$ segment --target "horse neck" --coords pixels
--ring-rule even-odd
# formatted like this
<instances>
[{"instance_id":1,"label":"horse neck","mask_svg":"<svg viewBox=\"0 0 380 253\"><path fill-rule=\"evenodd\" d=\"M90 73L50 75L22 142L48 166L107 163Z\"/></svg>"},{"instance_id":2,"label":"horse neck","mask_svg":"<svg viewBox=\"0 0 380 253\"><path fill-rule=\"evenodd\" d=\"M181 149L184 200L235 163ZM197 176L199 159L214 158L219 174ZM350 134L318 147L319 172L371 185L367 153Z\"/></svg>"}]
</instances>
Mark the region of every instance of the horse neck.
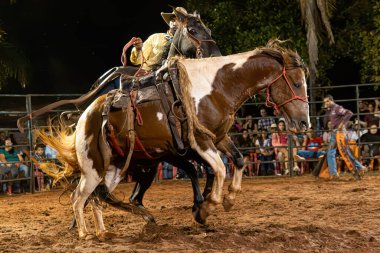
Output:
<instances>
[{"instance_id":1,"label":"horse neck","mask_svg":"<svg viewBox=\"0 0 380 253\"><path fill-rule=\"evenodd\" d=\"M277 77L281 74L281 65L274 59L265 56L249 57L249 55L247 60L243 62L238 61L235 65L225 66L219 70L214 82L215 92L211 96L214 94L223 94L223 98L225 102L225 109L227 109L231 112L235 112L250 98L265 88Z\"/></svg>"}]
</instances>

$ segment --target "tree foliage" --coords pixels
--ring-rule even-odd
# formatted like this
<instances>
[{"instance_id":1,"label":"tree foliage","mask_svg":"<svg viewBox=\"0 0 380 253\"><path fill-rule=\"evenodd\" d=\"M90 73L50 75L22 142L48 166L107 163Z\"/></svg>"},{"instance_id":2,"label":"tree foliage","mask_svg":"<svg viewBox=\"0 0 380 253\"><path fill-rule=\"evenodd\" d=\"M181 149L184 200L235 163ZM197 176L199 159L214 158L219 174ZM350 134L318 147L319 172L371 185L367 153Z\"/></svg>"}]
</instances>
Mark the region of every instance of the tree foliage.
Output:
<instances>
[{"instance_id":1,"label":"tree foliage","mask_svg":"<svg viewBox=\"0 0 380 253\"><path fill-rule=\"evenodd\" d=\"M214 38L217 42L223 54L230 54L249 50L258 46L263 45L271 38L290 39L293 43L292 48L298 51L302 58L308 63L308 50L306 42L306 31L303 24L299 1L289 0L230 0L220 1L212 0L208 1L194 0L188 0L186 7L190 10L198 10L206 24L212 30ZM335 39L335 44L330 44L327 40L321 40L319 44L317 68L318 72L317 81L323 86L331 84L332 75L342 74L331 71L344 57L360 66L359 79L363 82L380 82L380 76L380 4L378 0L336 0L335 11L331 14L331 29ZM323 37L328 38L328 33L322 34ZM347 69L344 71L356 71Z\"/></svg>"},{"instance_id":2,"label":"tree foliage","mask_svg":"<svg viewBox=\"0 0 380 253\"><path fill-rule=\"evenodd\" d=\"M27 59L13 44L9 43L6 39L6 34L4 30L0 27L0 90L8 85L10 77L11 78L15 79L23 88L27 86L28 83L30 70L29 69L30 65Z\"/></svg>"}]
</instances>

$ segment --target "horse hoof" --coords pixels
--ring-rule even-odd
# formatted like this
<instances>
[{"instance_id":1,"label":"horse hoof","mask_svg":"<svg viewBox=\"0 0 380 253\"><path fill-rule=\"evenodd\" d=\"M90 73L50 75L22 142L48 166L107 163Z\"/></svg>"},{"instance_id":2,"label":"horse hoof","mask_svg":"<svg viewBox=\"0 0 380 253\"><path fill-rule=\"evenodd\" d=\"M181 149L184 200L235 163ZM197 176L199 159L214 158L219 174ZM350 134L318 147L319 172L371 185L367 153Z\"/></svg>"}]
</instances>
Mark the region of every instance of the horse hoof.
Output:
<instances>
[{"instance_id":1,"label":"horse hoof","mask_svg":"<svg viewBox=\"0 0 380 253\"><path fill-rule=\"evenodd\" d=\"M157 224L153 215L147 214L145 214L142 216L145 221L149 224L152 225L157 225Z\"/></svg>"},{"instance_id":2,"label":"horse hoof","mask_svg":"<svg viewBox=\"0 0 380 253\"><path fill-rule=\"evenodd\" d=\"M86 240L91 240L95 238L96 237L92 234L81 234L83 235L79 235L79 239Z\"/></svg>"},{"instance_id":3,"label":"horse hoof","mask_svg":"<svg viewBox=\"0 0 380 253\"><path fill-rule=\"evenodd\" d=\"M223 206L225 211L227 212L231 210L235 203L235 200L227 196L224 197Z\"/></svg>"},{"instance_id":4,"label":"horse hoof","mask_svg":"<svg viewBox=\"0 0 380 253\"><path fill-rule=\"evenodd\" d=\"M109 239L115 238L116 236L116 234L108 231L106 230L107 231L102 231L97 234L97 237L99 241L105 241Z\"/></svg>"},{"instance_id":5,"label":"horse hoof","mask_svg":"<svg viewBox=\"0 0 380 253\"><path fill-rule=\"evenodd\" d=\"M202 208L202 205L194 205L192 209L192 213L195 220L197 222L200 224L204 225L206 223L206 219L207 215L205 208Z\"/></svg>"}]
</instances>

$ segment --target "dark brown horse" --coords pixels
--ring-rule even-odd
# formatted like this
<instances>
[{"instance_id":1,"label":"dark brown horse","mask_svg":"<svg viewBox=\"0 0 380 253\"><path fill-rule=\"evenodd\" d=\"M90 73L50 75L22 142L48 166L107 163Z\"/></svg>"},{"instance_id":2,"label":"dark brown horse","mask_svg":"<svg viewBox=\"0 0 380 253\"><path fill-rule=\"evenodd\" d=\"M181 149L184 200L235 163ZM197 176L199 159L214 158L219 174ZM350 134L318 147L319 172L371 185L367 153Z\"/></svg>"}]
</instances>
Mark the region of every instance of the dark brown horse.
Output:
<instances>
[{"instance_id":1,"label":"dark brown horse","mask_svg":"<svg viewBox=\"0 0 380 253\"><path fill-rule=\"evenodd\" d=\"M235 113L247 99L266 88L267 105L281 112L285 119L289 129L293 131L304 130L309 124L309 107L307 101L306 91L305 68L301 59L297 53L280 47L278 41L271 41L268 45L248 52L227 56L195 60L180 59L177 64L180 70L181 86L183 101L187 117L188 133L185 142L189 148L189 153L181 156L175 152L175 145L159 100L152 99L137 105L144 122L143 126L136 124L135 128L138 138L151 159L139 158L138 151L132 161L135 164L145 164L153 161L191 159L199 156L210 165L213 170L215 177L211 192L200 212L202 220L211 214L216 205L222 203L222 193L225 176L225 168L217 150L229 154L231 141L227 134L233 123ZM108 191L112 192L122 179L120 172L125 162L125 158L115 157L115 153L102 138L102 115L105 96L101 96L92 103L80 117L76 130L71 134L60 132L57 139L42 135L43 141L57 150L72 170L80 169L81 179L71 198L75 215L78 222L79 237L85 239L88 235L83 214L84 204L89 196L100 183L104 183ZM117 140L122 150L128 150L127 132L123 123L128 119L122 110L114 110L109 113L109 121L117 134ZM241 189L242 170L236 170L228 193L224 199L224 206L227 210L233 205L236 195ZM93 208L97 236L103 239L112 235L105 230L100 205L95 201L90 201ZM155 94L151 87L138 91L142 94Z\"/></svg>"}]
</instances>

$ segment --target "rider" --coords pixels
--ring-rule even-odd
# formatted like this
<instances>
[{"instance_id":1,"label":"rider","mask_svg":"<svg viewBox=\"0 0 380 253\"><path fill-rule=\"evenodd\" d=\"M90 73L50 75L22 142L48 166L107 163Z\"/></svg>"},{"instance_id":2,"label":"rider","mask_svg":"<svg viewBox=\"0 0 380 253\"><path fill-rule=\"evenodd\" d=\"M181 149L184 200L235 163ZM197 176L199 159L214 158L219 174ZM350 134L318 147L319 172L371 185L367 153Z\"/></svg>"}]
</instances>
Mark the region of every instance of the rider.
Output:
<instances>
[{"instance_id":1,"label":"rider","mask_svg":"<svg viewBox=\"0 0 380 253\"><path fill-rule=\"evenodd\" d=\"M353 114L350 110L346 109L339 105L335 103L331 95L326 95L323 100L325 107L327 111L325 115L325 121L331 121L333 129L327 153L327 162L330 174L331 179L339 179L339 173L337 172L336 155L336 146L337 148L336 139L336 135L337 131L341 131L345 132L345 126ZM352 154L348 148L346 150L348 155L350 159L355 165L356 169L359 170L362 176L366 171L366 167L361 164Z\"/></svg>"},{"instance_id":2,"label":"rider","mask_svg":"<svg viewBox=\"0 0 380 253\"><path fill-rule=\"evenodd\" d=\"M149 36L147 40L143 43L140 37L134 37L127 43L134 46L131 51L130 60L132 64L136 65L140 65L144 59L144 62L141 68L146 73L156 69L162 65L163 60L165 60L168 54L169 50L174 34L178 27L178 22L174 11L171 13L167 13L161 12L161 15L164 20L169 26L169 30L165 33L155 33ZM120 76L111 81L103 88L97 93L96 97L108 93L110 90L119 89L120 85ZM176 11L187 14L187 11L182 7L176 7ZM131 85L130 81L124 82L126 81L122 80L124 86L129 86Z\"/></svg>"},{"instance_id":3,"label":"rider","mask_svg":"<svg viewBox=\"0 0 380 253\"><path fill-rule=\"evenodd\" d=\"M142 67L145 71L149 71L154 70L158 67L162 65L163 55L168 49L172 41L174 34L178 27L178 21L174 12L168 13L161 12L161 15L164 20L169 26L169 30L165 33L155 33L149 36L143 44L141 38L137 38L133 43L134 47L131 52L130 59L131 63L135 65L139 65L143 63ZM187 11L182 7L177 7L175 10L187 14Z\"/></svg>"}]
</instances>

